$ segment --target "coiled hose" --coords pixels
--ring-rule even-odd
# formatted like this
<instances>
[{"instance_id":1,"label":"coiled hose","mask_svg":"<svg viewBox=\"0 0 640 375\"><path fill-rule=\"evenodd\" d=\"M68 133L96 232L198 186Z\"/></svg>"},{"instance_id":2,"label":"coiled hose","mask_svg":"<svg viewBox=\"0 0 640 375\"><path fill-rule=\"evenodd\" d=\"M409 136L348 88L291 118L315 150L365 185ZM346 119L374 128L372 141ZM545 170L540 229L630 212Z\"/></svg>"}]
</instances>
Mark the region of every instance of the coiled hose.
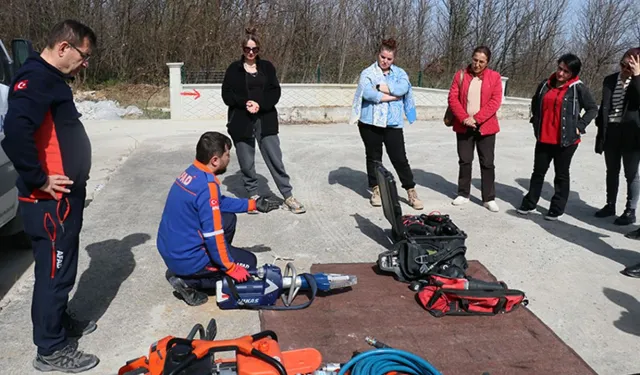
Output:
<instances>
[{"instance_id":1,"label":"coiled hose","mask_svg":"<svg viewBox=\"0 0 640 375\"><path fill-rule=\"evenodd\" d=\"M361 353L355 356L340 369L339 375L343 375L350 370L350 375L383 375L392 371L413 375L443 375L425 360L418 356L402 350L390 348L383 348L381 349L376 349Z\"/></svg>"}]
</instances>

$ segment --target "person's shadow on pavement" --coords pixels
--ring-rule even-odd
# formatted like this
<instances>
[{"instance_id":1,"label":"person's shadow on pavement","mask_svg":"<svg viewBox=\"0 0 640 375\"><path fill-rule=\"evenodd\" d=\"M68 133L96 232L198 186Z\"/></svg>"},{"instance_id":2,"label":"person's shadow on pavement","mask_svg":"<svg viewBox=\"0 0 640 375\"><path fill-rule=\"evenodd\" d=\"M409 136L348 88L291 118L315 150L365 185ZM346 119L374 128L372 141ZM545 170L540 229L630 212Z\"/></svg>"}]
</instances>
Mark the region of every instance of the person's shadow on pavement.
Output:
<instances>
[{"instance_id":1,"label":"person's shadow on pavement","mask_svg":"<svg viewBox=\"0 0 640 375\"><path fill-rule=\"evenodd\" d=\"M500 183L496 181L495 186L496 199L501 200L509 204L515 209L519 208L523 197L526 193L516 187ZM472 184L476 189L481 190L482 186L482 182L480 178L472 178Z\"/></svg>"},{"instance_id":2,"label":"person's shadow on pavement","mask_svg":"<svg viewBox=\"0 0 640 375\"><path fill-rule=\"evenodd\" d=\"M340 168L330 171L328 178L329 185L338 184L356 193L365 199L369 199L370 195L367 184L367 173L347 167L338 167Z\"/></svg>"},{"instance_id":3,"label":"person's shadow on pavement","mask_svg":"<svg viewBox=\"0 0 640 375\"><path fill-rule=\"evenodd\" d=\"M620 264L625 267L637 260L637 252L630 250L612 247L605 239L609 237L609 235L589 230L566 222L561 219L556 221L546 221L541 214L531 213L527 215L521 215L514 209L510 209L505 211L508 215L521 220L528 220L534 222L550 234L568 243L579 246L597 255L607 258Z\"/></svg>"},{"instance_id":4,"label":"person's shadow on pavement","mask_svg":"<svg viewBox=\"0 0 640 375\"><path fill-rule=\"evenodd\" d=\"M364 217L358 213L351 215L355 220L357 225L356 227L365 235L380 245L387 249L391 249L393 244L390 238L391 236L391 230L386 231L375 224L369 219Z\"/></svg>"},{"instance_id":5,"label":"person's shadow on pavement","mask_svg":"<svg viewBox=\"0 0 640 375\"><path fill-rule=\"evenodd\" d=\"M238 198L249 198L244 187L242 171L238 170L236 173L226 176L221 182L226 188L227 192ZM258 181L258 194L261 196L267 197L281 204L285 202L271 190L268 184L268 179L257 173Z\"/></svg>"},{"instance_id":6,"label":"person's shadow on pavement","mask_svg":"<svg viewBox=\"0 0 640 375\"><path fill-rule=\"evenodd\" d=\"M457 182L451 182L442 176L435 173L425 171L421 169L414 169L413 171L415 183L428 189L439 193L452 200L457 197L458 187ZM475 195L471 195L469 198L471 203L482 205L482 200Z\"/></svg>"},{"instance_id":7,"label":"person's shadow on pavement","mask_svg":"<svg viewBox=\"0 0 640 375\"><path fill-rule=\"evenodd\" d=\"M618 226L613 223L617 216L605 218L599 218L595 217L595 213L600 208L592 206L581 198L580 194L575 191L570 191L567 203L567 207L565 212L567 216L570 216L587 224L610 231L620 233L627 233L634 229L632 225L626 226ZM545 180L541 195L541 200L547 200L538 204L540 205L546 205L544 211L546 213L550 201L554 193L554 188L552 184ZM525 190L523 194L527 194L529 187L529 179L519 178L515 181ZM622 214L618 211L618 215Z\"/></svg>"},{"instance_id":8,"label":"person's shadow on pavement","mask_svg":"<svg viewBox=\"0 0 640 375\"><path fill-rule=\"evenodd\" d=\"M622 312L620 318L613 323L615 327L624 332L638 336L640 336L640 321L637 316L640 315L640 302L634 297L623 292L608 288L603 288L603 293L608 299L627 310Z\"/></svg>"},{"instance_id":9,"label":"person's shadow on pavement","mask_svg":"<svg viewBox=\"0 0 640 375\"><path fill-rule=\"evenodd\" d=\"M117 294L121 285L134 271L136 264L132 250L135 247L143 244L151 238L149 234L137 233L126 236L122 240L111 239L86 246L86 251L91 259L88 267L77 282L77 290L69 304L69 310L78 314L79 318L93 320L97 322L104 314Z\"/></svg>"}]
</instances>

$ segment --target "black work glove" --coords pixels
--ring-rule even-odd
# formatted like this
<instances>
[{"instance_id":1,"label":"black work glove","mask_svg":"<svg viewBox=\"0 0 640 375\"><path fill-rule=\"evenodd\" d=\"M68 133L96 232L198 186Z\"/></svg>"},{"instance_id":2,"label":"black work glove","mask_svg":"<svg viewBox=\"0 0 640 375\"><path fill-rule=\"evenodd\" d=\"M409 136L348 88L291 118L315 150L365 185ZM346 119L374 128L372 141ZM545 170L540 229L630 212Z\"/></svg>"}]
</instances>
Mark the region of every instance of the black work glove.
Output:
<instances>
[{"instance_id":1,"label":"black work glove","mask_svg":"<svg viewBox=\"0 0 640 375\"><path fill-rule=\"evenodd\" d=\"M261 197L256 200L256 207L259 212L267 213L275 209L279 208L279 204L264 197Z\"/></svg>"}]
</instances>

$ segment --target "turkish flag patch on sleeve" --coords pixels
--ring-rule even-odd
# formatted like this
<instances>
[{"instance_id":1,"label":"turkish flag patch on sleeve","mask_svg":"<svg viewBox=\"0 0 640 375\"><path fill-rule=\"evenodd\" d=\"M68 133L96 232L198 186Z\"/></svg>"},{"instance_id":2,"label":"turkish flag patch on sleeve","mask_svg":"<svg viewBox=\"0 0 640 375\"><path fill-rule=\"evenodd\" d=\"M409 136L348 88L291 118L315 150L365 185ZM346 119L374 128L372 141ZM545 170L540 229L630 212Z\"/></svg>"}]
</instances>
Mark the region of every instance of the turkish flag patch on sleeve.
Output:
<instances>
[{"instance_id":1,"label":"turkish flag patch on sleeve","mask_svg":"<svg viewBox=\"0 0 640 375\"><path fill-rule=\"evenodd\" d=\"M28 80L24 80L17 82L14 86L14 91L23 90L27 88L27 86Z\"/></svg>"}]
</instances>

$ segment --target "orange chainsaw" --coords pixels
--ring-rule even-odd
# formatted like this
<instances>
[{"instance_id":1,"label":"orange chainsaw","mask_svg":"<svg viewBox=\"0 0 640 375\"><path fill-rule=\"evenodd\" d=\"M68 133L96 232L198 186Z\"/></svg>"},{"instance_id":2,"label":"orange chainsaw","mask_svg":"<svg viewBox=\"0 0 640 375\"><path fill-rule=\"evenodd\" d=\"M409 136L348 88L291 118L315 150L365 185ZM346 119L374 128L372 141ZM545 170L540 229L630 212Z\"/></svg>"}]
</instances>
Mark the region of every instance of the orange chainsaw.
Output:
<instances>
[{"instance_id":1,"label":"orange chainsaw","mask_svg":"<svg viewBox=\"0 0 640 375\"><path fill-rule=\"evenodd\" d=\"M321 367L322 357L318 350L311 348L306 348L288 351L281 351L276 334L271 331L265 331L252 335L243 336L235 339L215 341L217 326L215 319L211 319L206 330L201 324L196 324L186 338L180 338L168 336L152 344L149 351L149 355L130 360L118 370L118 375L263 375L311 374ZM215 359L215 353L234 351L236 358ZM201 339L194 339L197 332Z\"/></svg>"}]
</instances>

